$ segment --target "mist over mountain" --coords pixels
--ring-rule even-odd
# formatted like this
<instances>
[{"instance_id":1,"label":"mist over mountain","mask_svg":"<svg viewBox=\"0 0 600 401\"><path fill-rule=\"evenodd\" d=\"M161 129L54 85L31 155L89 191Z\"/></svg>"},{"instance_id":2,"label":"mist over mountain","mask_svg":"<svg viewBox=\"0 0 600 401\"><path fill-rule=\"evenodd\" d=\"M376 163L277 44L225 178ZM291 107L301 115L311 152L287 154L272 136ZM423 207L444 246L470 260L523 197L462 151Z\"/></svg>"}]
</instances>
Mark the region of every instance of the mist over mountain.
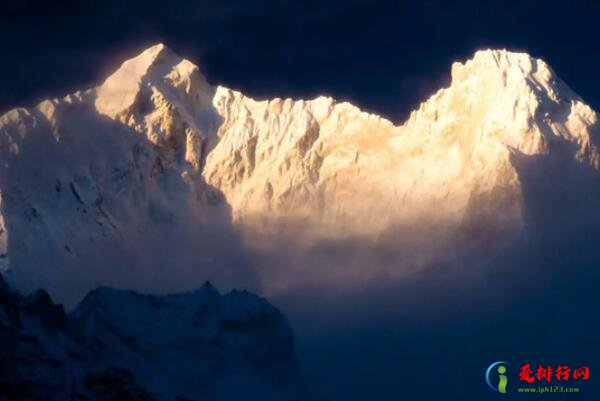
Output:
<instances>
[{"instance_id":1,"label":"mist over mountain","mask_svg":"<svg viewBox=\"0 0 600 401\"><path fill-rule=\"evenodd\" d=\"M598 319L592 308L597 300L600 218L596 205L600 189L599 123L597 113L566 85L542 59L503 50L478 50L469 61L452 64L452 82L420 105L402 125L331 98L255 100L234 89L209 84L199 68L159 43L124 63L97 87L42 102L32 109L13 109L0 118L0 191L2 202L2 267L11 283L26 292L42 286L58 299L73 306L91 289L100 285L160 293L191 290L209 278L221 288L243 287L257 290L282 307L299 336L300 359L323 399L361 400L395 394L431 400L441 379L449 395L465 395L459 384L476 380L490 359L533 357L574 358L585 363L598 362ZM431 364L458 366L442 379L426 373ZM398 374L431 388L394 388ZM558 337L570 335L575 348L556 350ZM483 392L478 386L463 399L478 399ZM578 310L577 316L567 314L570 307Z\"/></svg>"}]
</instances>

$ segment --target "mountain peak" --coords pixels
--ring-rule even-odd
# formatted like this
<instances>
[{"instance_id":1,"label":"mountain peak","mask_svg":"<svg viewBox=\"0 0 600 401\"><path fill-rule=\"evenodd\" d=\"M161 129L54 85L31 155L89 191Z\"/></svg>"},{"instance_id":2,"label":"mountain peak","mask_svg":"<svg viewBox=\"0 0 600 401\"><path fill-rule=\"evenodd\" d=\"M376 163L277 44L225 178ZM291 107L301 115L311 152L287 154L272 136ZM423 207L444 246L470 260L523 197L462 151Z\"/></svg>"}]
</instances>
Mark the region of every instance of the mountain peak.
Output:
<instances>
[{"instance_id":1,"label":"mountain peak","mask_svg":"<svg viewBox=\"0 0 600 401\"><path fill-rule=\"evenodd\" d=\"M432 129L453 136L459 135L471 143L476 143L486 138L497 140L503 145L528 155L549 153L551 147L561 142L577 144L579 150L575 157L597 166L597 152L593 133L585 127L596 125L597 115L560 79L544 61L524 53L512 52L504 49L498 50L487 49L476 52L472 58L463 63L457 62L452 65L452 78L450 86L440 90L423 104L411 117L406 125L408 131L414 132Z\"/></svg>"},{"instance_id":2,"label":"mountain peak","mask_svg":"<svg viewBox=\"0 0 600 401\"><path fill-rule=\"evenodd\" d=\"M152 68L155 64L166 61L169 59L176 60L181 58L172 51L172 50L162 43L159 43L147 48L137 55L123 62L116 72L111 75L106 81L118 75L123 78L127 77L128 79L135 78L140 78Z\"/></svg>"},{"instance_id":3,"label":"mountain peak","mask_svg":"<svg viewBox=\"0 0 600 401\"><path fill-rule=\"evenodd\" d=\"M198 74L198 69L195 65L179 56L164 44L160 43L148 48L136 56L122 63L120 67L104 81L97 90L96 107L100 113L113 118L131 109L135 103L142 88L146 85L160 86L167 77L172 81L188 79L194 74Z\"/></svg>"},{"instance_id":4,"label":"mountain peak","mask_svg":"<svg viewBox=\"0 0 600 401\"><path fill-rule=\"evenodd\" d=\"M495 49L490 48L478 50L474 53L472 60L485 61L494 61L499 66L503 65L518 64L527 65L539 60L524 52L513 51L502 48L503 49Z\"/></svg>"},{"instance_id":5,"label":"mountain peak","mask_svg":"<svg viewBox=\"0 0 600 401\"><path fill-rule=\"evenodd\" d=\"M140 55L147 53L158 53L165 50L169 50L170 52L170 48L163 43L159 42L145 49Z\"/></svg>"},{"instance_id":6,"label":"mountain peak","mask_svg":"<svg viewBox=\"0 0 600 401\"><path fill-rule=\"evenodd\" d=\"M550 87L557 79L554 73L551 69L543 60L533 57L527 53L521 52L515 52L504 49L483 49L475 52L474 56L470 59L463 63L457 62L452 65L452 82L468 79L470 77L476 77L480 79L498 79L505 84L511 81L517 81L521 82L525 79L533 79L543 86Z\"/></svg>"}]
</instances>

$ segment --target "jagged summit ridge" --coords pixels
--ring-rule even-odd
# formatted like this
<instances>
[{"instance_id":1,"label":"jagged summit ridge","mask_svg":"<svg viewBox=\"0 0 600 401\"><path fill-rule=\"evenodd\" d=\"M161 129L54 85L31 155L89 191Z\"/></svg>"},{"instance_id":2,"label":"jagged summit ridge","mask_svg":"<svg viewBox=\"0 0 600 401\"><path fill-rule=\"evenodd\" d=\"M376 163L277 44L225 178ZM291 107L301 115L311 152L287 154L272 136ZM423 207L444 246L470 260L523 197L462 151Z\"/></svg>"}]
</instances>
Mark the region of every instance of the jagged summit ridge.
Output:
<instances>
[{"instance_id":1,"label":"jagged summit ridge","mask_svg":"<svg viewBox=\"0 0 600 401\"><path fill-rule=\"evenodd\" d=\"M375 239L399 226L461 227L475 225L483 229L517 232L524 227L524 168L521 161L543 158L558 167L575 163L596 172L600 166L597 114L540 59L504 50L478 51L471 60L453 65L451 85L434 93L401 125L325 96L310 100L275 99L258 101L227 87L210 85L197 67L159 43L126 62L96 88L43 102L33 109L14 109L0 118L0 187L2 207L1 263L15 271L33 269L35 260L51 260L48 276L61 266L83 265L101 254L117 255L112 262L145 260L134 270L148 278L147 269L178 261L184 249L194 249L193 261L228 276L221 268L221 258L237 253L215 245L241 227L248 235L302 226L310 236L367 236ZM32 288L47 280L46 274L22 275L36 280ZM534 174L547 174L542 167ZM202 279L220 280L209 275Z\"/></svg>"},{"instance_id":2,"label":"jagged summit ridge","mask_svg":"<svg viewBox=\"0 0 600 401\"><path fill-rule=\"evenodd\" d=\"M504 50L478 51L470 61L453 64L451 85L435 94L414 112L406 123L396 126L384 119L363 112L351 105L324 98L309 101L275 100L268 102L257 102L239 93L224 89L217 92L219 113L224 119L218 144L208 157L204 172L206 179L225 193L237 216L247 220L266 215L287 218L295 215L300 221L317 220L324 228L339 232L341 227L354 233L379 232L395 224L423 219L460 222L474 211L520 226L522 218L520 182L510 156L515 152L530 155L568 152L573 158L599 168L598 152L594 139L597 128L597 114L565 85L542 60Z\"/></svg>"}]
</instances>

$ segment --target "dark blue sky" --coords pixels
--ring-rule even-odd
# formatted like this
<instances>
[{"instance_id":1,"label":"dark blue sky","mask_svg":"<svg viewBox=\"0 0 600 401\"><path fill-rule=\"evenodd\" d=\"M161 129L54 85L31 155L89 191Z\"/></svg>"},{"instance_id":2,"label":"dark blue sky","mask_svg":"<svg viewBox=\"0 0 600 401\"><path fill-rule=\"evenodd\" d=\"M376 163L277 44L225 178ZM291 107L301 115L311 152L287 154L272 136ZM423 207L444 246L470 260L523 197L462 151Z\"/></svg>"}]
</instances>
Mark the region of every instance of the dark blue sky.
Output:
<instances>
[{"instance_id":1,"label":"dark blue sky","mask_svg":"<svg viewBox=\"0 0 600 401\"><path fill-rule=\"evenodd\" d=\"M553 2L549 1L389 1L364 0L302 1L279 0L137 1L110 0L93 2L79 1L0 0L0 31L3 39L0 81L0 111L18 105L29 105L45 97L63 95L74 89L93 85L106 76L120 61L153 42L162 41L183 55L199 64L211 82L225 84L259 97L282 96L308 97L323 93L354 102L364 108L381 113L397 121L405 118L411 109L448 81L451 61L469 57L476 48L501 47L524 50L547 61L570 86L596 108L600 108L600 62L598 39L600 35L600 2L588 1Z\"/></svg>"}]
</instances>

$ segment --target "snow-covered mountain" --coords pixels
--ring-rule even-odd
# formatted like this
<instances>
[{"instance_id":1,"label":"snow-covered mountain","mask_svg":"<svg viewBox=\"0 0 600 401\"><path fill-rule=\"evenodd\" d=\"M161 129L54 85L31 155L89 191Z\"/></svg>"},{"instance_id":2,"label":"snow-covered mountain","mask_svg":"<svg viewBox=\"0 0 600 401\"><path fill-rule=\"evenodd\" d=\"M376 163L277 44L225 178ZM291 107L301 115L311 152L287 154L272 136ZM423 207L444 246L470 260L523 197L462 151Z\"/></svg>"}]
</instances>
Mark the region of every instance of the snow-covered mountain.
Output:
<instances>
[{"instance_id":1,"label":"snow-covered mountain","mask_svg":"<svg viewBox=\"0 0 600 401\"><path fill-rule=\"evenodd\" d=\"M159 43L125 63L98 87L41 103L33 109L15 109L0 117L0 189L2 201L2 260L13 281L25 289L42 285L58 292L75 286L82 291L120 276L118 284L142 289L162 284L168 289L192 287L199 277L226 284L253 281L252 272L243 270L245 251L237 238L240 231L248 242L260 233L302 229L303 235L331 239L363 237L377 240L400 227L466 228L480 237L482 232L518 234L531 222L532 201L548 199L548 188L538 188L540 175L553 175L551 193L570 193L576 180L578 190L589 191L578 179L597 181L600 165L598 115L567 87L545 63L526 54L497 50L478 51L469 62L453 64L451 85L437 92L400 125L324 96L311 100L278 99L257 101L224 86L210 86L198 68Z\"/></svg>"},{"instance_id":2,"label":"snow-covered mountain","mask_svg":"<svg viewBox=\"0 0 600 401\"><path fill-rule=\"evenodd\" d=\"M208 182L223 191L237 216L293 216L314 221L336 231L342 228L357 233L382 231L398 222L423 218L459 222L475 213L503 219L510 224L521 225L522 190L518 171L511 159L513 155L567 154L569 158L600 168L597 144L598 128L597 115L557 77L543 61L526 55L499 50L478 51L471 61L453 64L451 85L435 94L412 113L408 121L399 126L375 115L368 114L349 104L322 97L309 101L276 100L258 102L232 90L219 87L214 98L215 107L224 120L218 132L219 142L208 156L204 174Z\"/></svg>"},{"instance_id":3,"label":"snow-covered mountain","mask_svg":"<svg viewBox=\"0 0 600 401\"><path fill-rule=\"evenodd\" d=\"M59 304L55 306L46 292L40 290L27 297L23 297L9 288L0 278L0 399L21 400L64 400L71 399L106 400L232 400L298 400L305 395L296 367L291 329L279 311L264 300L246 292L233 292L222 296L208 283L196 291L168 296L142 295L134 292L100 288L90 293L71 314L67 315Z\"/></svg>"},{"instance_id":4,"label":"snow-covered mountain","mask_svg":"<svg viewBox=\"0 0 600 401\"><path fill-rule=\"evenodd\" d=\"M33 109L15 109L0 117L0 181L3 223L2 232L4 269L10 267L10 278L20 289L29 290L44 286L53 294L66 294L71 304L99 284L141 289L157 289L148 283L163 283L162 291L192 289L208 279L228 288L232 283L252 286L253 275L244 269L243 255L231 225L230 213L221 192L205 183L200 170L200 164L207 151L208 136L218 128L210 100L210 89L194 65L178 57L162 46L156 46L127 62L100 87L43 102Z\"/></svg>"}]
</instances>

